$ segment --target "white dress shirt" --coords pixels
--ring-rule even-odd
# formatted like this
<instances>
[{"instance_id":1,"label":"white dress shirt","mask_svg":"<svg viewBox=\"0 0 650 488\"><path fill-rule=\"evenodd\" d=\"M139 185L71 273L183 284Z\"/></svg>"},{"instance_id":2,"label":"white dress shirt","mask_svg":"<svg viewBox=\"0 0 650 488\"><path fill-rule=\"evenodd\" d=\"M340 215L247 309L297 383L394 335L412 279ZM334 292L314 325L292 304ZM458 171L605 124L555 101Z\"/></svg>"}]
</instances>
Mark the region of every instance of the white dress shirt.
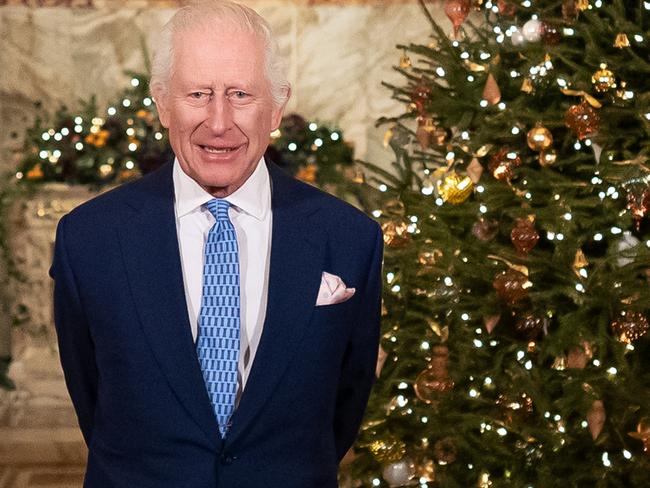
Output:
<instances>
[{"instance_id":1,"label":"white dress shirt","mask_svg":"<svg viewBox=\"0 0 650 488\"><path fill-rule=\"evenodd\" d=\"M263 157L254 171L241 187L224 199L230 203L229 215L237 234L240 265L240 319L239 396L246 384L261 336L266 312L270 257L272 220L270 178ZM173 177L175 196L175 214L186 298L192 335L196 343L198 327L198 317L201 305L204 256L204 248L209 231L215 222L215 218L203 205L214 197L204 190L198 183L185 173L176 158L174 162Z\"/></svg>"}]
</instances>

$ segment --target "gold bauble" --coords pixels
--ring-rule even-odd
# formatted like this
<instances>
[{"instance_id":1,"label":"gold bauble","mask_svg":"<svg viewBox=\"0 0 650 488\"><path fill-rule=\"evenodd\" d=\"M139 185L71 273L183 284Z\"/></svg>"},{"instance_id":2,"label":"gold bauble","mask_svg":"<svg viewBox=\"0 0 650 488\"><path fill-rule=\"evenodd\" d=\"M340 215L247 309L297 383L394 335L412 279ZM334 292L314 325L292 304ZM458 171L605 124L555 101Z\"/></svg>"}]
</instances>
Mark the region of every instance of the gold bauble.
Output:
<instances>
[{"instance_id":1,"label":"gold bauble","mask_svg":"<svg viewBox=\"0 0 650 488\"><path fill-rule=\"evenodd\" d=\"M528 132L527 137L527 141L528 145L532 150L537 151L543 151L547 149L551 146L553 142L553 138L551 132L545 127L538 123L535 127Z\"/></svg>"},{"instance_id":2,"label":"gold bauble","mask_svg":"<svg viewBox=\"0 0 650 488\"><path fill-rule=\"evenodd\" d=\"M615 75L612 71L608 69L606 64L601 64L599 70L595 72L592 76L592 82L596 91L602 93L616 87Z\"/></svg>"},{"instance_id":3,"label":"gold bauble","mask_svg":"<svg viewBox=\"0 0 650 488\"><path fill-rule=\"evenodd\" d=\"M644 315L638 312L628 311L615 320L611 322L610 326L619 341L626 343L630 343L638 339L647 333L650 327L648 321Z\"/></svg>"},{"instance_id":4,"label":"gold bauble","mask_svg":"<svg viewBox=\"0 0 650 488\"><path fill-rule=\"evenodd\" d=\"M369 446L369 450L378 462L383 463L392 463L401 460L406 452L406 444L401 440L394 438L388 438L386 439L373 441Z\"/></svg>"},{"instance_id":5,"label":"gold bauble","mask_svg":"<svg viewBox=\"0 0 650 488\"><path fill-rule=\"evenodd\" d=\"M408 223L404 220L390 220L382 224L383 238L386 245L393 248L398 248L407 245L410 241L410 235L408 232Z\"/></svg>"},{"instance_id":6,"label":"gold bauble","mask_svg":"<svg viewBox=\"0 0 650 488\"><path fill-rule=\"evenodd\" d=\"M446 176L442 182L438 182L438 191L442 199L446 202L457 204L463 203L472 194L474 185L471 179L467 176L461 176L453 172Z\"/></svg>"},{"instance_id":7,"label":"gold bauble","mask_svg":"<svg viewBox=\"0 0 650 488\"><path fill-rule=\"evenodd\" d=\"M27 179L32 181L41 179L45 176L40 163L37 163L34 167L27 172L26 177Z\"/></svg>"},{"instance_id":8,"label":"gold bauble","mask_svg":"<svg viewBox=\"0 0 650 488\"><path fill-rule=\"evenodd\" d=\"M637 431L628 433L629 436L635 439L643 441L644 452L650 452L650 417L642 417L639 421L637 427Z\"/></svg>"},{"instance_id":9,"label":"gold bauble","mask_svg":"<svg viewBox=\"0 0 650 488\"><path fill-rule=\"evenodd\" d=\"M405 50L403 54L400 58L399 64L400 68L405 69L411 67L411 61L409 57L406 52Z\"/></svg>"},{"instance_id":10,"label":"gold bauble","mask_svg":"<svg viewBox=\"0 0 650 488\"><path fill-rule=\"evenodd\" d=\"M547 167L552 165L556 162L557 158L557 152L553 149L548 149L548 150L540 152L539 157L539 162L542 167Z\"/></svg>"},{"instance_id":11,"label":"gold bauble","mask_svg":"<svg viewBox=\"0 0 650 488\"><path fill-rule=\"evenodd\" d=\"M305 166L301 166L296 174L296 178L302 181L309 183L315 183L316 179L316 176L318 168L315 164L308 164Z\"/></svg>"}]
</instances>

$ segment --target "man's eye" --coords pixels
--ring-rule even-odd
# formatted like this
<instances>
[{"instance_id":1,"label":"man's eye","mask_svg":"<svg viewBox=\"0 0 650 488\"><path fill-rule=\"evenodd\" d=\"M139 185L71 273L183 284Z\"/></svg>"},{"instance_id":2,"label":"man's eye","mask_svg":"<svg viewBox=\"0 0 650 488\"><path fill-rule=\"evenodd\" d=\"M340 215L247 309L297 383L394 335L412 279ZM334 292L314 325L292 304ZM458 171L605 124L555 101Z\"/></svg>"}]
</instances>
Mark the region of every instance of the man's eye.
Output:
<instances>
[{"instance_id":1,"label":"man's eye","mask_svg":"<svg viewBox=\"0 0 650 488\"><path fill-rule=\"evenodd\" d=\"M237 90L233 92L234 97L239 99L243 99L247 97L249 95L245 92L240 90Z\"/></svg>"},{"instance_id":2,"label":"man's eye","mask_svg":"<svg viewBox=\"0 0 650 488\"><path fill-rule=\"evenodd\" d=\"M197 99L201 99L208 96L208 94L203 92L193 92L190 94L191 98Z\"/></svg>"}]
</instances>

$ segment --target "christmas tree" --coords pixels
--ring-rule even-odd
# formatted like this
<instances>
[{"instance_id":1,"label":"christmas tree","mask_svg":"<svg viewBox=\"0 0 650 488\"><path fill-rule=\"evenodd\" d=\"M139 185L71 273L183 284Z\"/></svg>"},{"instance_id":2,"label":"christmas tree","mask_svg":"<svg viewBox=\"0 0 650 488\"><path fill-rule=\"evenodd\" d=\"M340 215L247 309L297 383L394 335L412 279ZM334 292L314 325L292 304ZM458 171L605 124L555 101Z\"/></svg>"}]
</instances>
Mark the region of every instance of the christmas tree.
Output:
<instances>
[{"instance_id":1,"label":"christmas tree","mask_svg":"<svg viewBox=\"0 0 650 488\"><path fill-rule=\"evenodd\" d=\"M650 225L645 215L650 207L650 92L650 2L613 0L444 1L444 10L452 24L439 25L421 0L422 12L431 20L431 38L418 45L398 46L403 53L397 69L405 76L401 86L387 86L405 107L404 113L380 121L387 129L385 141L395 152L393 171L387 172L367 163L368 209L382 224L386 246L383 328L378 377L346 482L349 486L532 487L650 487L650 343L647 332L650 309Z\"/></svg>"}]
</instances>

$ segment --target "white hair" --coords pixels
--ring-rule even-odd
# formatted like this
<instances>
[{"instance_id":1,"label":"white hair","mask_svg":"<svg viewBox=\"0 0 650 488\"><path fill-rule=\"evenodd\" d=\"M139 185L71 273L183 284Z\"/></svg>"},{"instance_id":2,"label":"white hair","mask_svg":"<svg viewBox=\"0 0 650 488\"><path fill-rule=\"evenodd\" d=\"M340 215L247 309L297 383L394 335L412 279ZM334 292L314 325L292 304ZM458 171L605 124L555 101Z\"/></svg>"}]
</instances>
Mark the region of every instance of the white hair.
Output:
<instances>
[{"instance_id":1,"label":"white hair","mask_svg":"<svg viewBox=\"0 0 650 488\"><path fill-rule=\"evenodd\" d=\"M180 8L163 27L153 57L150 84L150 91L154 96L165 93L168 88L173 68L174 36L179 33L200 26L208 26L213 29L228 26L232 26L260 36L264 44L265 68L266 76L269 83L272 99L278 107L287 101L290 91L290 84L287 79L285 64L279 54L278 45L267 22L256 12L249 7L226 0L203 0Z\"/></svg>"}]
</instances>

